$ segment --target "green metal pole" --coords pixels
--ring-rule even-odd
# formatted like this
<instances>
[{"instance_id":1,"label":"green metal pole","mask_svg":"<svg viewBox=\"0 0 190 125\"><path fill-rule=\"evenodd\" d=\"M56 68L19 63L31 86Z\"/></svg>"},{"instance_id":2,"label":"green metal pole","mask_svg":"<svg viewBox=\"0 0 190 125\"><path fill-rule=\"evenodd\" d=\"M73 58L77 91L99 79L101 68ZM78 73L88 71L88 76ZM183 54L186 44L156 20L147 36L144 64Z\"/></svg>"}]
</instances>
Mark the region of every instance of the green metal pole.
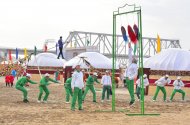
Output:
<instances>
[{"instance_id":1,"label":"green metal pole","mask_svg":"<svg viewBox=\"0 0 190 125\"><path fill-rule=\"evenodd\" d=\"M112 111L115 111L115 62L116 52L115 54L116 50L115 52L116 45L115 47L116 41L116 17L113 12L113 41L112 46L113 44L112 49Z\"/></svg>"},{"instance_id":2,"label":"green metal pole","mask_svg":"<svg viewBox=\"0 0 190 125\"><path fill-rule=\"evenodd\" d=\"M135 11L131 11L120 13L114 15L116 16L126 14L126 15L130 13L138 12L140 10L133 10Z\"/></svg>"},{"instance_id":3,"label":"green metal pole","mask_svg":"<svg viewBox=\"0 0 190 125\"><path fill-rule=\"evenodd\" d=\"M144 75L143 70L143 50L142 35L142 21L141 12L141 8L138 15L139 19L140 33L140 51L139 49L140 53L139 57L140 61L140 68L139 66L140 70L140 75L141 89L141 114L144 114L145 111L144 106L144 86L143 73Z\"/></svg>"},{"instance_id":4,"label":"green metal pole","mask_svg":"<svg viewBox=\"0 0 190 125\"><path fill-rule=\"evenodd\" d=\"M139 58L138 61L139 64L138 65L139 65L139 70L138 70L138 73L139 73L140 83L141 83L141 73L140 73L140 67L142 66L140 65L141 64L141 61L140 61L141 59L140 59L140 55L141 55L140 50L141 47L140 47L140 39L142 38L139 36L139 39L138 40L139 40L139 42L138 42L138 58ZM140 26L140 20L139 19L140 17L139 17L139 12L137 13L137 19L138 19L138 28ZM141 111L142 112L142 104L141 104L141 98L140 98L140 106L141 106L141 108L140 108ZM140 32L140 28L139 28L139 34L141 34L141 32ZM140 84L140 87L141 87L141 84ZM141 92L141 91L140 91ZM141 93L140 93L141 94ZM142 113L141 114L142 114Z\"/></svg>"}]
</instances>

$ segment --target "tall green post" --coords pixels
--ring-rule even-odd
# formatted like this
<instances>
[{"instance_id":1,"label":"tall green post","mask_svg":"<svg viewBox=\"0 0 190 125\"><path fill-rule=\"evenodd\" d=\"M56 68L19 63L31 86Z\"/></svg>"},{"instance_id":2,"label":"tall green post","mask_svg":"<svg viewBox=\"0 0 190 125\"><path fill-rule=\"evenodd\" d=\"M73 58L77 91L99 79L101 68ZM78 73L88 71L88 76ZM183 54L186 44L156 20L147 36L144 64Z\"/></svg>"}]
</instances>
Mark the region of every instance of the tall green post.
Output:
<instances>
[{"instance_id":1,"label":"tall green post","mask_svg":"<svg viewBox=\"0 0 190 125\"><path fill-rule=\"evenodd\" d=\"M115 111L115 76L116 62L116 17L113 12L113 41L112 46L113 44L112 49L112 111Z\"/></svg>"},{"instance_id":2,"label":"tall green post","mask_svg":"<svg viewBox=\"0 0 190 125\"><path fill-rule=\"evenodd\" d=\"M141 103L141 114L144 114L144 84L141 83L144 83L143 78L143 73L144 75L143 68L143 47L142 43L143 45L142 40L142 22L141 18L142 20L141 15L141 8L137 14L138 16L138 23L140 24L138 24L140 28L140 32L139 30L140 34L139 45L139 70L140 68L139 75L140 73L139 77L140 75L140 81L141 85L140 85L142 89L141 89L140 93L141 91L141 101L140 99Z\"/></svg>"}]
</instances>

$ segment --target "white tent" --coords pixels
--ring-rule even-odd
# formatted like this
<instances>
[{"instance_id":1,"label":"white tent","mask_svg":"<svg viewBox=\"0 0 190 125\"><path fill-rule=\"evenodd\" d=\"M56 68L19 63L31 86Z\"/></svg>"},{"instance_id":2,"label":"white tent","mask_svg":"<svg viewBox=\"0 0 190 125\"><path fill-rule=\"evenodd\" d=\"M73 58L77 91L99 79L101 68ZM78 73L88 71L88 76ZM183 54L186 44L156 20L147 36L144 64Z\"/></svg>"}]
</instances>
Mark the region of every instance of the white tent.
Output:
<instances>
[{"instance_id":1,"label":"white tent","mask_svg":"<svg viewBox=\"0 0 190 125\"><path fill-rule=\"evenodd\" d=\"M81 66L81 68L88 68L88 67L84 61L85 60L91 64L91 66L92 66L97 69L112 69L112 60L101 54L97 52L84 52L73 58L64 64L64 67L69 66L75 66L76 64L80 64ZM119 65L117 63L116 65L116 69L119 69Z\"/></svg>"},{"instance_id":2,"label":"white tent","mask_svg":"<svg viewBox=\"0 0 190 125\"><path fill-rule=\"evenodd\" d=\"M55 54L51 53L41 53L37 55L36 54L36 58L33 56L31 60L28 62L28 66L35 66L50 67L63 67L63 66L66 61L62 59L57 59L57 56Z\"/></svg>"},{"instance_id":3,"label":"white tent","mask_svg":"<svg viewBox=\"0 0 190 125\"><path fill-rule=\"evenodd\" d=\"M184 71L190 71L190 51L179 49L168 49L166 50L165 50L159 53L154 56L151 57L144 62L144 67L147 68L151 68L153 70L167 70Z\"/></svg>"}]
</instances>

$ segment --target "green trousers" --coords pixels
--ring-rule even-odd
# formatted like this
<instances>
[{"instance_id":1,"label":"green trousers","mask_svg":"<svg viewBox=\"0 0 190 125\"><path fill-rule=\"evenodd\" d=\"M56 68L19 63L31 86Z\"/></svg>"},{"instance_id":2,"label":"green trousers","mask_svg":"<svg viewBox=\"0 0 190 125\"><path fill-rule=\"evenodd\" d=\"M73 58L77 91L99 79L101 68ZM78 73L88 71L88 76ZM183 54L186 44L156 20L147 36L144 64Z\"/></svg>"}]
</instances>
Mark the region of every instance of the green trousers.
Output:
<instances>
[{"instance_id":1,"label":"green trousers","mask_svg":"<svg viewBox=\"0 0 190 125\"><path fill-rule=\"evenodd\" d=\"M66 95L66 102L69 102L70 98L70 96L73 96L73 93L71 88L65 87Z\"/></svg>"},{"instance_id":2,"label":"green trousers","mask_svg":"<svg viewBox=\"0 0 190 125\"><path fill-rule=\"evenodd\" d=\"M86 96L86 95L90 89L91 93L92 91L93 97L93 101L96 101L96 92L94 86L95 85L87 85L85 89L85 91L83 95L82 100L84 100Z\"/></svg>"},{"instance_id":3,"label":"green trousers","mask_svg":"<svg viewBox=\"0 0 190 125\"><path fill-rule=\"evenodd\" d=\"M160 90L161 90L164 95L163 100L166 101L166 91L165 87L163 87L157 86L155 94L153 98L153 100L156 100L157 97Z\"/></svg>"},{"instance_id":4,"label":"green trousers","mask_svg":"<svg viewBox=\"0 0 190 125\"><path fill-rule=\"evenodd\" d=\"M139 99L140 99L141 91L141 89L138 85L137 87L136 93L138 98ZM145 93L145 89L144 87L144 91Z\"/></svg>"},{"instance_id":5,"label":"green trousers","mask_svg":"<svg viewBox=\"0 0 190 125\"><path fill-rule=\"evenodd\" d=\"M170 100L173 100L173 98L176 92L178 92L182 94L182 100L186 99L185 98L185 92L184 91L180 89L181 90L174 89L171 96Z\"/></svg>"},{"instance_id":6,"label":"green trousers","mask_svg":"<svg viewBox=\"0 0 190 125\"><path fill-rule=\"evenodd\" d=\"M39 92L38 101L39 99L40 101L43 94L43 90L45 93L45 95L43 101L47 101L48 97L50 93L47 87L48 86L39 86L40 94Z\"/></svg>"},{"instance_id":7,"label":"green trousers","mask_svg":"<svg viewBox=\"0 0 190 125\"><path fill-rule=\"evenodd\" d=\"M28 92L27 91L23 86L17 85L16 84L16 89L22 91L24 99L27 99Z\"/></svg>"},{"instance_id":8,"label":"green trousers","mask_svg":"<svg viewBox=\"0 0 190 125\"><path fill-rule=\"evenodd\" d=\"M81 110L82 108L82 89L81 89L77 87L74 88L73 98L72 96L71 110L75 110L75 106L77 98L78 98L78 109Z\"/></svg>"},{"instance_id":9,"label":"green trousers","mask_svg":"<svg viewBox=\"0 0 190 125\"><path fill-rule=\"evenodd\" d=\"M131 99L130 102L134 102L135 101L134 92L134 80L130 80L127 78L126 77L126 82L130 96Z\"/></svg>"},{"instance_id":10,"label":"green trousers","mask_svg":"<svg viewBox=\"0 0 190 125\"><path fill-rule=\"evenodd\" d=\"M107 100L109 100L110 92L111 86L103 86L102 96L102 100L104 100L105 96L105 92L107 91Z\"/></svg>"}]
</instances>

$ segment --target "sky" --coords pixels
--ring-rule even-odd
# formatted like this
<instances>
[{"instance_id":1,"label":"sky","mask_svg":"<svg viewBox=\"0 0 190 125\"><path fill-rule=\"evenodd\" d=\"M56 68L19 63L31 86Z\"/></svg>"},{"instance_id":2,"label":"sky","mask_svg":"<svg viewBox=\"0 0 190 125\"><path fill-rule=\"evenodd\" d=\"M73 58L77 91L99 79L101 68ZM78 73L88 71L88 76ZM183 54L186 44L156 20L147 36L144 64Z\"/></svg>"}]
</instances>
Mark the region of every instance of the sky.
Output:
<instances>
[{"instance_id":1,"label":"sky","mask_svg":"<svg viewBox=\"0 0 190 125\"><path fill-rule=\"evenodd\" d=\"M37 48L42 48L43 44L46 39L58 39L61 35L65 40L71 30L92 32L108 33L112 33L112 14L118 7L122 6L126 3L131 4L136 4L142 6L142 14L143 36L146 37L156 37L158 33L161 38L172 39L179 39L181 43L182 48L189 49L190 51L189 36L190 30L189 26L190 18L189 10L190 0L0 0L0 46L24 48L33 48L36 44ZM135 22L133 18L127 19L127 17L121 17L117 22L118 25L128 25L128 23ZM121 20L125 20L129 20L126 22Z\"/></svg>"}]
</instances>

